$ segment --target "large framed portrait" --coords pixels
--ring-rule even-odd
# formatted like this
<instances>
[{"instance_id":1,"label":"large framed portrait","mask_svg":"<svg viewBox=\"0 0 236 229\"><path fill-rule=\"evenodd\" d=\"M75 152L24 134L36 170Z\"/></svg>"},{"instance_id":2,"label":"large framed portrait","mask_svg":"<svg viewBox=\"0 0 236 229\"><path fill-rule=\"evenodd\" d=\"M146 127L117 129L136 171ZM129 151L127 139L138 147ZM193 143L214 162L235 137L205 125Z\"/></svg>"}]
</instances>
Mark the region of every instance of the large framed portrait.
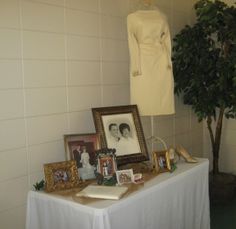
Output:
<instances>
[{"instance_id":1,"label":"large framed portrait","mask_svg":"<svg viewBox=\"0 0 236 229\"><path fill-rule=\"evenodd\" d=\"M96 108L92 108L92 110L96 131L99 135L101 144L101 147L105 147L116 150L117 165L138 162L148 160L148 154L145 140L137 106L135 105L129 105L127 106L104 107Z\"/></svg>"},{"instance_id":2,"label":"large framed portrait","mask_svg":"<svg viewBox=\"0 0 236 229\"><path fill-rule=\"evenodd\" d=\"M52 163L44 164L44 168L45 178L46 182L45 189L48 192L56 191L60 190L73 188L78 186L79 182L78 171L76 166L76 162L73 160L69 160L71 161L67 161Z\"/></svg>"},{"instance_id":3,"label":"large framed portrait","mask_svg":"<svg viewBox=\"0 0 236 229\"><path fill-rule=\"evenodd\" d=\"M87 133L83 134L80 134L64 135L64 142L66 155L66 159L69 160L75 160L79 173L80 178L83 180L94 179L95 177L94 170L95 172L95 164L96 158L95 151L99 149L100 149L100 144L98 136L98 134L94 133Z\"/></svg>"}]
</instances>

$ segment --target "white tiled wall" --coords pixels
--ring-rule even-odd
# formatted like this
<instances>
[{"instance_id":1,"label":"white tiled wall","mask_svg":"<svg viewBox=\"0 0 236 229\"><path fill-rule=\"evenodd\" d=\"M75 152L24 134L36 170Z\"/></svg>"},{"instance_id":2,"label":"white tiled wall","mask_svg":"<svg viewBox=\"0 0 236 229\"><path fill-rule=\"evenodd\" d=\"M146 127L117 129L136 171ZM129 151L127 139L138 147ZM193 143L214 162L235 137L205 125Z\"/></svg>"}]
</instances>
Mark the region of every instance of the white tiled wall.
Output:
<instances>
[{"instance_id":1,"label":"white tiled wall","mask_svg":"<svg viewBox=\"0 0 236 229\"><path fill-rule=\"evenodd\" d=\"M27 191L32 188L32 184L43 178L43 163L54 162L64 160L63 134L72 133L86 133L95 131L90 107L129 104L129 62L126 27L126 17L136 0L0 0L0 143L0 229L24 229ZM197 124L196 120L189 107L183 106L179 99L176 99L176 115L159 117L154 117L153 133L163 138L170 145L183 144L196 155L201 155L202 150L201 125ZM176 0L157 0L158 7L166 13L169 19L172 36L185 24L193 20L190 10L192 1ZM151 135L151 117L142 117L143 128L146 136Z\"/></svg>"}]
</instances>

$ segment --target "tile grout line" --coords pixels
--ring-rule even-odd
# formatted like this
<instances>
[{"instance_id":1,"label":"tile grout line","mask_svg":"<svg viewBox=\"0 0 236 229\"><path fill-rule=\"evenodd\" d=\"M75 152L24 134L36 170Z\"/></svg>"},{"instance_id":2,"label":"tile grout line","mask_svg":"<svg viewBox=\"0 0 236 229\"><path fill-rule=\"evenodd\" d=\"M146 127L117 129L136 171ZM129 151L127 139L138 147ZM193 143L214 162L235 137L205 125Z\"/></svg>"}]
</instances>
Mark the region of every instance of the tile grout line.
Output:
<instances>
[{"instance_id":1,"label":"tile grout line","mask_svg":"<svg viewBox=\"0 0 236 229\"><path fill-rule=\"evenodd\" d=\"M20 25L21 43L21 55L22 73L22 78L23 88L22 86L23 92L24 114L24 118L25 136L25 143L27 162L27 173L28 187L28 191L30 188L30 160L29 145L28 130L26 112L27 114L26 105L26 98L25 83L24 58L24 44L23 37L24 39L23 32L23 19L22 0L20 0L19 3L20 4L19 7Z\"/></svg>"},{"instance_id":2,"label":"tile grout line","mask_svg":"<svg viewBox=\"0 0 236 229\"><path fill-rule=\"evenodd\" d=\"M102 17L101 10L102 12L101 7L101 0L96 0L98 1L98 5L99 21L99 41L100 61L99 59L100 67L100 80L101 90L100 88L101 94L101 106L104 106L104 90L103 79L104 81L103 76L103 60L102 43Z\"/></svg>"},{"instance_id":3,"label":"tile grout line","mask_svg":"<svg viewBox=\"0 0 236 229\"><path fill-rule=\"evenodd\" d=\"M64 32L64 36L65 60L65 76L66 98L66 104L67 110L66 114L67 120L67 131L68 133L71 129L70 115L69 106L69 74L68 60L69 62L68 55L68 50L67 43L68 34L66 32L66 6L66 0L64 0Z\"/></svg>"}]
</instances>

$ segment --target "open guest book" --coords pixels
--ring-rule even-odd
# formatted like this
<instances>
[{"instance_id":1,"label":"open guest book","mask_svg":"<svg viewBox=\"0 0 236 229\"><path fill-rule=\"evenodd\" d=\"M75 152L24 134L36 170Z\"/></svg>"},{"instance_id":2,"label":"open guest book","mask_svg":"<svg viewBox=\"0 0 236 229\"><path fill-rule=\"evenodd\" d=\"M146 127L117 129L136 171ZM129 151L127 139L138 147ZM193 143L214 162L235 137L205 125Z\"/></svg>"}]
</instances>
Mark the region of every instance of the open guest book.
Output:
<instances>
[{"instance_id":1,"label":"open guest book","mask_svg":"<svg viewBox=\"0 0 236 229\"><path fill-rule=\"evenodd\" d=\"M127 192L128 188L129 187L113 186L103 186L93 185L89 185L81 191L76 194L77 197L86 197L104 199L118 200Z\"/></svg>"}]
</instances>

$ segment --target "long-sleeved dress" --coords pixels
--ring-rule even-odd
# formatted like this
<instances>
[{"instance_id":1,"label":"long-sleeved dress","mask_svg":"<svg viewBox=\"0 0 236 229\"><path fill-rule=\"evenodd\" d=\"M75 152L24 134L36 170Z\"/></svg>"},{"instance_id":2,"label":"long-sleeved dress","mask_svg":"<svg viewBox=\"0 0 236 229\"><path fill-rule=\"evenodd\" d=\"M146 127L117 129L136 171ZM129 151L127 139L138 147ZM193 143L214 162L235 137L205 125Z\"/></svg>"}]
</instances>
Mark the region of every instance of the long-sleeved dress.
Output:
<instances>
[{"instance_id":1,"label":"long-sleeved dress","mask_svg":"<svg viewBox=\"0 0 236 229\"><path fill-rule=\"evenodd\" d=\"M171 44L169 28L165 15L158 10L144 11L146 10L140 10L130 14L127 18L128 36L130 59L130 80L131 104L137 104L141 115L157 115L172 114L175 112L174 105L174 87L171 57Z\"/></svg>"}]
</instances>

